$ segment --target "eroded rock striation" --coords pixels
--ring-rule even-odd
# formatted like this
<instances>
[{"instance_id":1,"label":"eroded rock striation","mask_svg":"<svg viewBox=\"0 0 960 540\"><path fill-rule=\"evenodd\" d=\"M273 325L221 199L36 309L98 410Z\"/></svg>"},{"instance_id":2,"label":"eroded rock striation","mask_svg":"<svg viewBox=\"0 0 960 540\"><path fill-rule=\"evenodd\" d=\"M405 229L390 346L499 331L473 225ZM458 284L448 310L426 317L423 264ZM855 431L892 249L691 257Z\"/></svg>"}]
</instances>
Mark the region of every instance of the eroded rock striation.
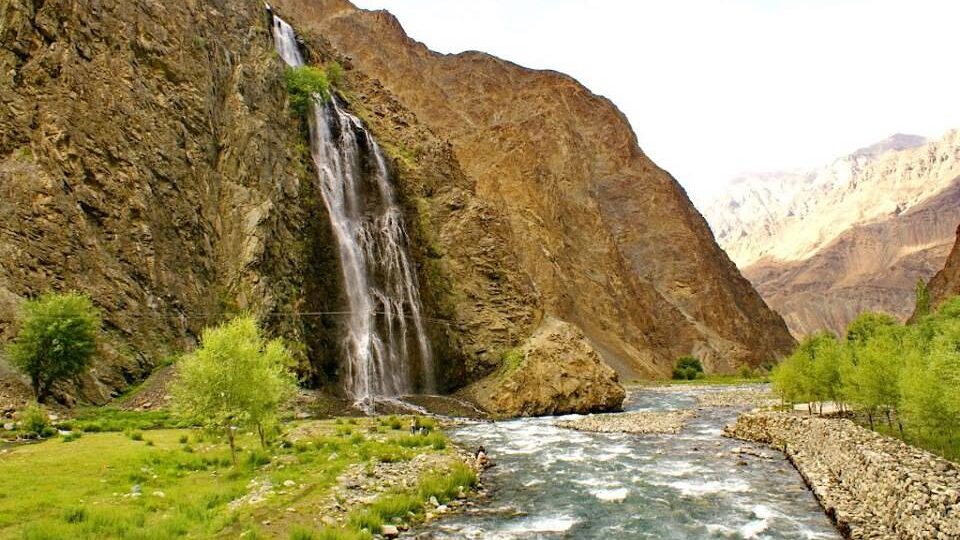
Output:
<instances>
[{"instance_id":1,"label":"eroded rock striation","mask_svg":"<svg viewBox=\"0 0 960 540\"><path fill-rule=\"evenodd\" d=\"M742 415L724 431L725 436L767 444L784 451L803 476L828 514L846 538L950 539L960 537L960 469L953 463L894 439L877 434L844 419L831 419L778 412L750 412Z\"/></svg>"}]
</instances>

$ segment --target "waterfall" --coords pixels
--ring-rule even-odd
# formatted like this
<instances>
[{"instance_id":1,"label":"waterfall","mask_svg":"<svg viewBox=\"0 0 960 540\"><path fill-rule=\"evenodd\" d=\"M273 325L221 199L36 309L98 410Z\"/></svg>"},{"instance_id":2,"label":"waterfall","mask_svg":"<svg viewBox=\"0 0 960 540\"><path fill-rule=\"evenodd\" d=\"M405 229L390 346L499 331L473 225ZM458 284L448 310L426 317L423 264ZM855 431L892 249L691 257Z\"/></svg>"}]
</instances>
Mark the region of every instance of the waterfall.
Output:
<instances>
[{"instance_id":1,"label":"waterfall","mask_svg":"<svg viewBox=\"0 0 960 540\"><path fill-rule=\"evenodd\" d=\"M408 251L408 239L401 210L396 201L389 170L380 147L359 119L345 111L335 95L328 102L316 95L309 119L312 158L316 166L319 185L337 244L345 294L349 309L345 326L343 376L346 391L357 405L369 411L378 399L411 394L415 388L414 373L421 373L420 388L428 392L436 391L430 346L424 328L417 281ZM305 64L295 32L289 24L273 15L273 33L277 52L289 66L295 67Z\"/></svg>"}]
</instances>

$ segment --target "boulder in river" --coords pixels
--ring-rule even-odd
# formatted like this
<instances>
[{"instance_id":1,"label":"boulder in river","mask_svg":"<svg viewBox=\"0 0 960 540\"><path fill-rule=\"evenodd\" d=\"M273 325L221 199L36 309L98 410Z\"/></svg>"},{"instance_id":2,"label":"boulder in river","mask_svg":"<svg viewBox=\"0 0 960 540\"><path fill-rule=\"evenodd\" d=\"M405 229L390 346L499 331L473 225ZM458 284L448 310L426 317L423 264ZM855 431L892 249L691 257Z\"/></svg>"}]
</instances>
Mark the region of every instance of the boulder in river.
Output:
<instances>
[{"instance_id":1,"label":"boulder in river","mask_svg":"<svg viewBox=\"0 0 960 540\"><path fill-rule=\"evenodd\" d=\"M604 363L578 327L567 322L548 317L533 335L522 346L511 353L496 372L465 389L462 394L496 416L538 416L555 414L584 413L620 410L626 393L619 382L617 373Z\"/></svg>"}]
</instances>

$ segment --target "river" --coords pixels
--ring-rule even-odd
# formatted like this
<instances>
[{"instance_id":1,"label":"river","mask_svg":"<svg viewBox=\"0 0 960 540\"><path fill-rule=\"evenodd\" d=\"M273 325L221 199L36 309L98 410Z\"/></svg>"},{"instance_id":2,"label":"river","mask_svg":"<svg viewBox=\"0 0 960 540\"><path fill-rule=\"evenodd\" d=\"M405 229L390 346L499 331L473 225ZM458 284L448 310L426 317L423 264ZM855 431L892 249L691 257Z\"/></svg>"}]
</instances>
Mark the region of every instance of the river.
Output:
<instances>
[{"instance_id":1,"label":"river","mask_svg":"<svg viewBox=\"0 0 960 540\"><path fill-rule=\"evenodd\" d=\"M483 444L497 465L487 472L484 480L491 497L483 503L419 529L416 537L437 539L592 538L616 539L637 538L676 539L725 538L802 539L835 539L840 537L797 472L781 454L762 447L721 437L722 427L736 418L738 408L705 408L676 435L595 434L554 427L555 418L535 418L496 422L475 422L452 430L451 437L470 448ZM697 393L731 389L687 388L631 392L624 406L627 411L697 408ZM755 449L762 457L737 453L737 447Z\"/></svg>"}]
</instances>

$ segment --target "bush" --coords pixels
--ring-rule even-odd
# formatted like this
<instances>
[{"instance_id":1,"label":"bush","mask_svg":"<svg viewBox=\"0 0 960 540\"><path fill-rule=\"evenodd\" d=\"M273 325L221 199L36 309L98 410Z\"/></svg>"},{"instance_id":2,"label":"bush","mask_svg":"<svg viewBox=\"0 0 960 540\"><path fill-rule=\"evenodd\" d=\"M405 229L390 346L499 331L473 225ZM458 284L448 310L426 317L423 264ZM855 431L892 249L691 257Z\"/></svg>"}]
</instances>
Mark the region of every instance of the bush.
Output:
<instances>
[{"instance_id":1,"label":"bush","mask_svg":"<svg viewBox=\"0 0 960 540\"><path fill-rule=\"evenodd\" d=\"M20 328L8 350L11 362L29 377L38 402L45 402L54 384L75 376L87 368L96 350L97 334L101 324L99 314L88 297L77 293L48 293L34 300L25 301L21 306L18 318Z\"/></svg>"},{"instance_id":2,"label":"bush","mask_svg":"<svg viewBox=\"0 0 960 540\"><path fill-rule=\"evenodd\" d=\"M289 96L291 108L300 116L306 115L315 99L326 101L330 99L330 82L325 71L314 66L288 67L284 74L285 82Z\"/></svg>"},{"instance_id":3,"label":"bush","mask_svg":"<svg viewBox=\"0 0 960 540\"><path fill-rule=\"evenodd\" d=\"M341 65L337 62L333 62L327 65L325 72L326 72L327 79L331 85L335 86L339 86L342 82L343 78L343 69Z\"/></svg>"},{"instance_id":4,"label":"bush","mask_svg":"<svg viewBox=\"0 0 960 540\"><path fill-rule=\"evenodd\" d=\"M686 356L679 358L673 370L672 377L675 380L693 380L702 377L704 372L702 364L696 357L690 356Z\"/></svg>"},{"instance_id":5,"label":"bush","mask_svg":"<svg viewBox=\"0 0 960 540\"><path fill-rule=\"evenodd\" d=\"M44 409L38 405L30 405L20 413L20 418L18 424L18 429L27 436L40 437L50 436L52 428L48 416Z\"/></svg>"},{"instance_id":6,"label":"bush","mask_svg":"<svg viewBox=\"0 0 960 540\"><path fill-rule=\"evenodd\" d=\"M72 442L82 437L82 433L74 431L66 434L62 438L62 442L67 443Z\"/></svg>"}]
</instances>

